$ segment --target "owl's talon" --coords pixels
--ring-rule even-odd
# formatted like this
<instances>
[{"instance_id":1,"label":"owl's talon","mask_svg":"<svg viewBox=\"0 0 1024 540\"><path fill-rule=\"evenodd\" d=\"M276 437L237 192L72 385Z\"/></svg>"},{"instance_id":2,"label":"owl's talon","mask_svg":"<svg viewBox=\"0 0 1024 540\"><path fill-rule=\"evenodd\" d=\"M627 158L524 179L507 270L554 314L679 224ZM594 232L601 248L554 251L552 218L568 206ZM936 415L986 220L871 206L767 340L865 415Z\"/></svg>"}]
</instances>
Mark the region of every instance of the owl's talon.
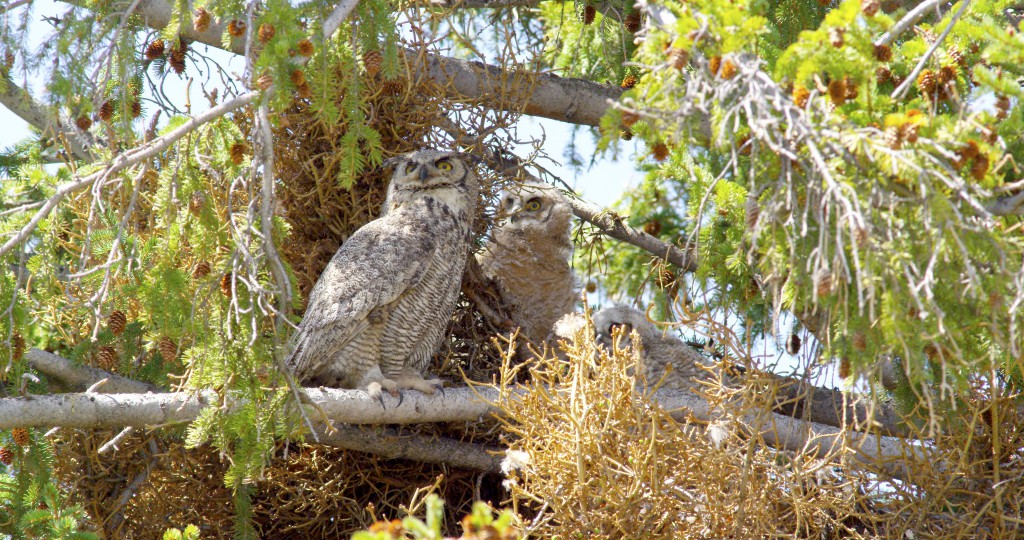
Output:
<instances>
[{"instance_id":1,"label":"owl's talon","mask_svg":"<svg viewBox=\"0 0 1024 540\"><path fill-rule=\"evenodd\" d=\"M397 393L399 401L395 408L400 407L404 400L404 395L405 394L400 391L397 392Z\"/></svg>"}]
</instances>

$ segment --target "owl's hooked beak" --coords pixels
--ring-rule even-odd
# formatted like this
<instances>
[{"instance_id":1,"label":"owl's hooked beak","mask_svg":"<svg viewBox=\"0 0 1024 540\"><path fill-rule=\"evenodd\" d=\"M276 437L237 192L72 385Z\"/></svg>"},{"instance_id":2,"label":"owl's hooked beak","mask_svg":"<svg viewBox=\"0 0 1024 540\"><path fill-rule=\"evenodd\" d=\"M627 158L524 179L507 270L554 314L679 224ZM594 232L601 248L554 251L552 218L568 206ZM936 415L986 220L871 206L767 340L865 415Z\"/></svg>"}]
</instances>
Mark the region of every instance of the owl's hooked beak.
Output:
<instances>
[{"instance_id":1,"label":"owl's hooked beak","mask_svg":"<svg viewBox=\"0 0 1024 540\"><path fill-rule=\"evenodd\" d=\"M420 165L419 172L419 178L421 182L425 181L428 178L429 172L426 165Z\"/></svg>"}]
</instances>

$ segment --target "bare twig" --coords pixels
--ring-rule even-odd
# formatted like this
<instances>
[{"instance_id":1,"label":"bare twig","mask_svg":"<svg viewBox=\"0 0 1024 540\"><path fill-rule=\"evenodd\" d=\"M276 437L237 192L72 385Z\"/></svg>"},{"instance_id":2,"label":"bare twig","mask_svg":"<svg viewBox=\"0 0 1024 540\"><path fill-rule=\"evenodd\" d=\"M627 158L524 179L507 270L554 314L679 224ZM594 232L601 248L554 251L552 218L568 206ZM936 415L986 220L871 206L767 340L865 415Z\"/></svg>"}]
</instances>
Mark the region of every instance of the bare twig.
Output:
<instances>
[{"instance_id":1,"label":"bare twig","mask_svg":"<svg viewBox=\"0 0 1024 540\"><path fill-rule=\"evenodd\" d=\"M115 436L101 446L97 451L98 454L103 454L112 449L118 449L118 444L134 432L135 428L130 426L125 428Z\"/></svg>"},{"instance_id":2,"label":"bare twig","mask_svg":"<svg viewBox=\"0 0 1024 540\"><path fill-rule=\"evenodd\" d=\"M961 0L961 4L959 8L950 20L946 27L927 51L919 60L914 69L899 86L895 89L891 95L895 99L899 99L903 97L912 85L916 83L917 78L931 57L948 35L966 10L970 3L970 0Z\"/></svg>"},{"instance_id":3,"label":"bare twig","mask_svg":"<svg viewBox=\"0 0 1024 540\"><path fill-rule=\"evenodd\" d=\"M0 7L0 14L2 14L17 8L24 5L31 4L33 0L15 0L4 5Z\"/></svg>"},{"instance_id":4,"label":"bare twig","mask_svg":"<svg viewBox=\"0 0 1024 540\"><path fill-rule=\"evenodd\" d=\"M926 0L910 11L888 31L875 41L875 45L889 45L901 34L907 30L926 15L929 11L944 3L944 0Z\"/></svg>"}]
</instances>

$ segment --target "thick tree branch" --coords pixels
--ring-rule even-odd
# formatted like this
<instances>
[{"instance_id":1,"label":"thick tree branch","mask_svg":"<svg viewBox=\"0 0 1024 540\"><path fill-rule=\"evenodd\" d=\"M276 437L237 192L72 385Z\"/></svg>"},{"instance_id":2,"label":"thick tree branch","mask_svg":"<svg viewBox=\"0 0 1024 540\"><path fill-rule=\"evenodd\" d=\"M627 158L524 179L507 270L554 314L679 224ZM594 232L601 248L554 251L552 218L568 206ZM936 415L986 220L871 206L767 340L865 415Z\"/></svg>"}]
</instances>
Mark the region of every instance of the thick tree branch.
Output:
<instances>
[{"instance_id":1,"label":"thick tree branch","mask_svg":"<svg viewBox=\"0 0 1024 540\"><path fill-rule=\"evenodd\" d=\"M325 430L319 431L319 443L342 448L380 455L390 459L408 459L426 463L447 464L478 471L496 473L501 472L500 465L505 453L505 449L457 441L449 438L414 434L403 434L397 429L374 426L356 426L342 425L335 426L335 430L329 433ZM313 442L312 437L308 442Z\"/></svg>"},{"instance_id":2,"label":"thick tree branch","mask_svg":"<svg viewBox=\"0 0 1024 540\"><path fill-rule=\"evenodd\" d=\"M18 85L5 75L0 83L0 103L16 115L32 126L40 130L44 136L54 138L58 145L65 140L73 158L79 160L92 160L90 147L93 143L90 136L79 131L74 127L64 125L59 121L30 95L28 91Z\"/></svg>"},{"instance_id":3,"label":"thick tree branch","mask_svg":"<svg viewBox=\"0 0 1024 540\"><path fill-rule=\"evenodd\" d=\"M142 393L159 391L156 387L146 383L107 372L101 369L75 364L64 358L36 348L32 348L25 352L25 358L31 367L44 374L59 381L67 388L79 391L83 391L100 381L107 380L98 390L103 393Z\"/></svg>"},{"instance_id":4,"label":"thick tree branch","mask_svg":"<svg viewBox=\"0 0 1024 540\"><path fill-rule=\"evenodd\" d=\"M423 63L411 54L406 56L414 75L427 77L444 87L449 98L459 100L487 98L493 96L492 105L503 110L517 110L528 114L576 124L597 126L612 100L616 100L623 91L619 88L577 79L565 79L552 74L509 73L498 66L428 54L423 56ZM218 21L203 32L197 32L190 24L181 27L181 35L185 38L240 54L244 54L244 43L236 38L226 47L221 43L228 21ZM171 21L171 5L164 0L142 0L136 11L146 25L154 29L164 29ZM523 96L518 99L509 99L509 96ZM68 3L79 5L77 0Z\"/></svg>"}]
</instances>

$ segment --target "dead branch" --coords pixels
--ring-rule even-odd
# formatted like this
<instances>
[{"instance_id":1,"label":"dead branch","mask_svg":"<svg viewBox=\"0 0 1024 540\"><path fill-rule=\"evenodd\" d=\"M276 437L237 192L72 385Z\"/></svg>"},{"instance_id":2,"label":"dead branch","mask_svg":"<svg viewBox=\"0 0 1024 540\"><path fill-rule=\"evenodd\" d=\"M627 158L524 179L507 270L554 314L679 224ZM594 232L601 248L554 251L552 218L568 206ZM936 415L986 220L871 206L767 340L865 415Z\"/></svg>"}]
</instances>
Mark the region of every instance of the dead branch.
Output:
<instances>
[{"instance_id":1,"label":"dead branch","mask_svg":"<svg viewBox=\"0 0 1024 540\"><path fill-rule=\"evenodd\" d=\"M447 464L463 468L485 472L500 473L500 464L505 452L504 448L488 447L477 444L458 441L449 438L414 434L402 434L400 430L378 426L343 426L336 426L334 431L328 434L326 430L319 431L320 444L381 455L389 459L408 459L426 463Z\"/></svg>"}]
</instances>

